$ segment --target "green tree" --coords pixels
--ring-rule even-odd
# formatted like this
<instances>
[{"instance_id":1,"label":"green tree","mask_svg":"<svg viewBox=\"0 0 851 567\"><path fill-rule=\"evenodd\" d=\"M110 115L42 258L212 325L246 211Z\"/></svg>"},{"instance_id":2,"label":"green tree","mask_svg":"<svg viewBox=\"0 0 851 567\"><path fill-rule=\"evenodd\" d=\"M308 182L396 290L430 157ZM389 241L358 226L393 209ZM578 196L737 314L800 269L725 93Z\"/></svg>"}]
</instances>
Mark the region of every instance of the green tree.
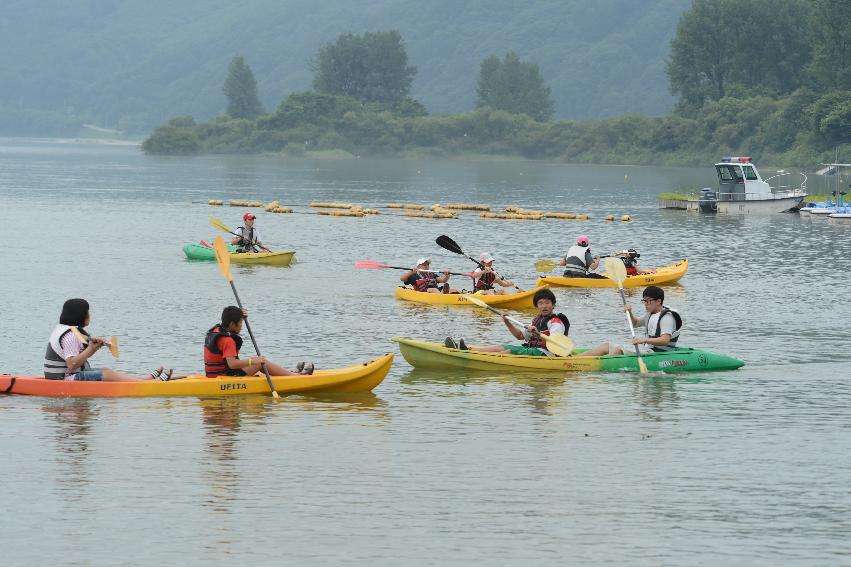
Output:
<instances>
[{"instance_id":1,"label":"green tree","mask_svg":"<svg viewBox=\"0 0 851 567\"><path fill-rule=\"evenodd\" d=\"M264 109L258 97L257 83L251 69L246 63L242 56L235 56L230 63L228 75L222 89L228 100L227 114L233 118L254 119L264 113Z\"/></svg>"},{"instance_id":2,"label":"green tree","mask_svg":"<svg viewBox=\"0 0 851 567\"><path fill-rule=\"evenodd\" d=\"M401 101L409 95L411 85L416 72L416 67L408 65L408 59L405 45L400 34L396 30L387 32L371 32L359 35L349 33L340 35L334 44L327 44L321 47L313 64L315 74L313 82L314 89L322 93L347 96L363 102L373 102L393 105Z\"/></svg>"},{"instance_id":3,"label":"green tree","mask_svg":"<svg viewBox=\"0 0 851 567\"><path fill-rule=\"evenodd\" d=\"M847 0L811 0L811 19L813 58L809 71L815 85L823 88L851 90L851 31L851 8Z\"/></svg>"},{"instance_id":4,"label":"green tree","mask_svg":"<svg viewBox=\"0 0 851 567\"><path fill-rule=\"evenodd\" d=\"M521 61L516 53L509 51L501 61L497 56L491 56L481 62L477 90L477 108L487 107L516 114L525 114L539 121L549 121L553 115L553 104L550 88L546 84L537 64Z\"/></svg>"},{"instance_id":5,"label":"green tree","mask_svg":"<svg viewBox=\"0 0 851 567\"><path fill-rule=\"evenodd\" d=\"M157 128L142 144L142 148L145 153L152 154L188 155L198 154L200 148L200 141L195 129L196 125L192 116L183 116L173 118L166 124Z\"/></svg>"}]
</instances>

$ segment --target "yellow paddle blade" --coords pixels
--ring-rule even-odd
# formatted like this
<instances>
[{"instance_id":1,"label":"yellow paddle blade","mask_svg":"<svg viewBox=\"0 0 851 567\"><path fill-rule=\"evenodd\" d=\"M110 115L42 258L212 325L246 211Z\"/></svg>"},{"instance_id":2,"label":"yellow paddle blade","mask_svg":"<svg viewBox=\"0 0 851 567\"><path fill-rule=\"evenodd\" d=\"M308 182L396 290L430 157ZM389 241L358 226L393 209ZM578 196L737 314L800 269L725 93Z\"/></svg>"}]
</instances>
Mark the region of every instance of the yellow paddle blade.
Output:
<instances>
[{"instance_id":1,"label":"yellow paddle blade","mask_svg":"<svg viewBox=\"0 0 851 567\"><path fill-rule=\"evenodd\" d=\"M119 351L118 340L116 336L110 336L109 349L111 354L115 359L119 358L120 353Z\"/></svg>"},{"instance_id":2,"label":"yellow paddle blade","mask_svg":"<svg viewBox=\"0 0 851 567\"><path fill-rule=\"evenodd\" d=\"M230 256L226 244L221 236L217 236L214 240L213 247L217 263L222 273L227 281L232 281L232 275L230 271Z\"/></svg>"},{"instance_id":3,"label":"yellow paddle blade","mask_svg":"<svg viewBox=\"0 0 851 567\"><path fill-rule=\"evenodd\" d=\"M638 355L637 361L638 359L639 370L641 374L646 374L648 373L648 369L642 357Z\"/></svg>"},{"instance_id":4,"label":"yellow paddle blade","mask_svg":"<svg viewBox=\"0 0 851 567\"><path fill-rule=\"evenodd\" d=\"M212 226L224 232L232 233L231 229L222 221L214 217L209 217L209 221Z\"/></svg>"},{"instance_id":5,"label":"yellow paddle blade","mask_svg":"<svg viewBox=\"0 0 851 567\"><path fill-rule=\"evenodd\" d=\"M548 259L542 259L535 262L535 267L538 272L549 272L553 270L558 264L558 263L552 260Z\"/></svg>"},{"instance_id":6,"label":"yellow paddle blade","mask_svg":"<svg viewBox=\"0 0 851 567\"><path fill-rule=\"evenodd\" d=\"M605 276L614 281L619 288L623 288L623 285L627 276L626 272L626 268L622 260L616 257L606 257L604 263L606 272Z\"/></svg>"},{"instance_id":7,"label":"yellow paddle blade","mask_svg":"<svg viewBox=\"0 0 851 567\"><path fill-rule=\"evenodd\" d=\"M554 354L560 356L569 356L575 348L574 341L567 336L560 334L548 335L542 334L541 336L545 341L548 350Z\"/></svg>"}]
</instances>

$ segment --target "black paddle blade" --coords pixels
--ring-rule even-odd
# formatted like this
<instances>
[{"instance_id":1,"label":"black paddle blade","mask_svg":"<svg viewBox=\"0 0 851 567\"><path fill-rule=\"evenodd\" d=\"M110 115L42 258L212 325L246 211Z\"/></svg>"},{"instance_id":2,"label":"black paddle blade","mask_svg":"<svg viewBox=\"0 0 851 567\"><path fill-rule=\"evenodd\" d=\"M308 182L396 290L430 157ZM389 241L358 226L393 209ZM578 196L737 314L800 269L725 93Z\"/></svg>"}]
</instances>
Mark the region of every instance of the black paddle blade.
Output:
<instances>
[{"instance_id":1,"label":"black paddle blade","mask_svg":"<svg viewBox=\"0 0 851 567\"><path fill-rule=\"evenodd\" d=\"M458 244L454 240L449 237L445 235L441 235L436 238L436 243L441 247L449 251L457 254L464 255L464 253Z\"/></svg>"}]
</instances>

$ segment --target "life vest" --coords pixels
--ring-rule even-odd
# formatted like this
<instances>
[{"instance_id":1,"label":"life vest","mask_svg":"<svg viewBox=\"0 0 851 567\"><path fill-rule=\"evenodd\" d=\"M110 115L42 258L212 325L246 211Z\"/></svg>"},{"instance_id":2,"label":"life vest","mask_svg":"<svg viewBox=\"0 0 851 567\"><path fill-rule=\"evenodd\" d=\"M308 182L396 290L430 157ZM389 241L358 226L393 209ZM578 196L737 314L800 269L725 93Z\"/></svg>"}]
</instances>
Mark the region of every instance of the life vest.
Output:
<instances>
[{"instance_id":1,"label":"life vest","mask_svg":"<svg viewBox=\"0 0 851 567\"><path fill-rule=\"evenodd\" d=\"M67 334L72 332L72 326L58 324L54 329L50 335L45 355L44 364L44 375L46 379L63 380L71 372L63 355L63 349L61 345L62 338ZM77 371L87 370L91 368L87 360ZM80 327L75 327L79 332L89 338L89 333Z\"/></svg>"},{"instance_id":2,"label":"life vest","mask_svg":"<svg viewBox=\"0 0 851 567\"><path fill-rule=\"evenodd\" d=\"M438 288L438 283L433 273L429 272L422 273L420 272L416 272L417 276L423 275L420 279L415 280L413 286L417 291L426 292L429 288Z\"/></svg>"},{"instance_id":3,"label":"life vest","mask_svg":"<svg viewBox=\"0 0 851 567\"><path fill-rule=\"evenodd\" d=\"M547 316L539 315L532 321L532 325L540 332L548 331L548 322L554 318L559 318L564 326L565 328L565 335L569 334L570 323L567 317L561 313L556 314L551 314ZM546 347L546 342L540 337L533 336L525 343L523 343L523 346L542 349Z\"/></svg>"},{"instance_id":4,"label":"life vest","mask_svg":"<svg viewBox=\"0 0 851 567\"><path fill-rule=\"evenodd\" d=\"M494 283L497 278L497 274L492 271L483 271L476 275L479 275L475 282L474 289L476 291L486 290L490 290L494 289Z\"/></svg>"},{"instance_id":5,"label":"life vest","mask_svg":"<svg viewBox=\"0 0 851 567\"><path fill-rule=\"evenodd\" d=\"M214 377L224 375L228 375L231 370L228 366L222 352L217 345L218 339L224 337L232 338L236 342L237 352L241 349L243 342L242 338L238 334L223 330L220 324L217 324L207 332L204 344L204 358L205 374L209 377Z\"/></svg>"},{"instance_id":6,"label":"life vest","mask_svg":"<svg viewBox=\"0 0 851 567\"><path fill-rule=\"evenodd\" d=\"M661 335L661 321L664 316L669 314L673 316L675 320L675 329L667 346L653 346L651 350L658 351L667 351L675 348L679 337L683 322L681 315L676 311L667 306L663 305L662 309L659 313L648 317L646 328L646 333L649 338L659 338Z\"/></svg>"},{"instance_id":7,"label":"life vest","mask_svg":"<svg viewBox=\"0 0 851 567\"><path fill-rule=\"evenodd\" d=\"M238 229L241 239L238 244L238 251L243 252L254 252L256 247L256 233L254 229L247 229L244 227L239 227Z\"/></svg>"},{"instance_id":8,"label":"life vest","mask_svg":"<svg viewBox=\"0 0 851 567\"><path fill-rule=\"evenodd\" d=\"M621 258L625 266L627 275L635 275L638 273L637 264L637 259L629 256L622 256Z\"/></svg>"},{"instance_id":9,"label":"life vest","mask_svg":"<svg viewBox=\"0 0 851 567\"><path fill-rule=\"evenodd\" d=\"M570 248L565 256L565 271L583 275L587 273L589 265L585 263L586 252L590 252L590 248L577 245L575 245Z\"/></svg>"}]
</instances>

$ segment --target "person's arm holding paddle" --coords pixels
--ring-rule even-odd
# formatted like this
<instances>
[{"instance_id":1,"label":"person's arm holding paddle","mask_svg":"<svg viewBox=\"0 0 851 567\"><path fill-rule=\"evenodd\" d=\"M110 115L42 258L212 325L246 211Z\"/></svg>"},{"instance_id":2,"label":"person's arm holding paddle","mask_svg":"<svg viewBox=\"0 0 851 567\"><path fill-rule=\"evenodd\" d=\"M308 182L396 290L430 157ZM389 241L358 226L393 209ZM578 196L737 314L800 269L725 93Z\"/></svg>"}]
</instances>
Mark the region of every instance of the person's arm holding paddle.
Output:
<instances>
[{"instance_id":1,"label":"person's arm holding paddle","mask_svg":"<svg viewBox=\"0 0 851 567\"><path fill-rule=\"evenodd\" d=\"M509 331L513 336L519 340L527 340L524 330L519 328L512 323L509 317L506 313L502 313L502 319Z\"/></svg>"}]
</instances>

